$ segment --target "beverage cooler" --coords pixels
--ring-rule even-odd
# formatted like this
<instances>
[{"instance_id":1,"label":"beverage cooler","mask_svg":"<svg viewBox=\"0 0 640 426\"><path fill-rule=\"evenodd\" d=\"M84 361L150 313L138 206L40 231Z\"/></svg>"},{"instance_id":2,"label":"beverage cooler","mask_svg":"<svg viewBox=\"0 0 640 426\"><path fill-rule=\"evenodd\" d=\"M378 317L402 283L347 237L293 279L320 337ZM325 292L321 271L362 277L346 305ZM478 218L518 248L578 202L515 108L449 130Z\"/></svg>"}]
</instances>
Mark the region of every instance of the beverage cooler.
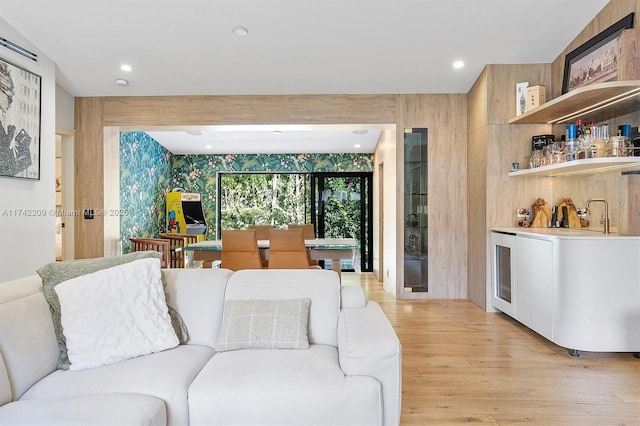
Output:
<instances>
[{"instance_id":1,"label":"beverage cooler","mask_svg":"<svg viewBox=\"0 0 640 426\"><path fill-rule=\"evenodd\" d=\"M166 201L166 231L170 233L183 234L205 234L207 230L207 226L205 221L200 193L194 193L175 191L167 194Z\"/></svg>"}]
</instances>

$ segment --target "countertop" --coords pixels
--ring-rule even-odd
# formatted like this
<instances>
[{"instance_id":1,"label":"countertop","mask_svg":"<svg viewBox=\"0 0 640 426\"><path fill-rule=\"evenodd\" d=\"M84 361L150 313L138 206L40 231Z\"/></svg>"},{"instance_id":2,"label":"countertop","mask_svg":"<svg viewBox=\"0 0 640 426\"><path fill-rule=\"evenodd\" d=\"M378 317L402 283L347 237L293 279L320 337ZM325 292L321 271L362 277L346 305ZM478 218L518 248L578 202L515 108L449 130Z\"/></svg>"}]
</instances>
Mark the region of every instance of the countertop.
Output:
<instances>
[{"instance_id":1,"label":"countertop","mask_svg":"<svg viewBox=\"0 0 640 426\"><path fill-rule=\"evenodd\" d=\"M604 234L601 228L536 228L515 227L511 228L491 228L492 231L514 234L524 236L548 239L622 239L626 240L631 239L635 239L640 240L640 236L619 235L614 228L610 234Z\"/></svg>"}]
</instances>

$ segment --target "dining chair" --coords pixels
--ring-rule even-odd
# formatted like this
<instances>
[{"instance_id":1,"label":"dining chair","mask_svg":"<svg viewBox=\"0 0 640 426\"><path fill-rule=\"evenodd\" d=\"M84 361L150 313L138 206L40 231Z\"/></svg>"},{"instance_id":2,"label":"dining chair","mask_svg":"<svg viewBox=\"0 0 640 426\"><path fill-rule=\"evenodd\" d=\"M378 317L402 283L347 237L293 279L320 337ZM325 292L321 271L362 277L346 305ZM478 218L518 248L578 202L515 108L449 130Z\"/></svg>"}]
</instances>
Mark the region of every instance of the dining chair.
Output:
<instances>
[{"instance_id":1,"label":"dining chair","mask_svg":"<svg viewBox=\"0 0 640 426\"><path fill-rule=\"evenodd\" d=\"M262 263L260 253L257 243L256 230L250 229L245 230L221 230L221 237L222 246L221 257L221 267L235 271L243 269L262 269Z\"/></svg>"},{"instance_id":2,"label":"dining chair","mask_svg":"<svg viewBox=\"0 0 640 426\"><path fill-rule=\"evenodd\" d=\"M132 237L134 238L130 238L131 246L131 252L142 251L157 251L162 253L161 268L171 268L170 257L170 243L168 239L154 238Z\"/></svg>"},{"instance_id":3,"label":"dining chair","mask_svg":"<svg viewBox=\"0 0 640 426\"><path fill-rule=\"evenodd\" d=\"M254 229L256 232L257 240L268 240L269 238L269 231L276 228L272 225L248 225L247 229Z\"/></svg>"},{"instance_id":4,"label":"dining chair","mask_svg":"<svg viewBox=\"0 0 640 426\"><path fill-rule=\"evenodd\" d=\"M303 224L289 224L287 225L287 229L302 229L303 231L303 235L305 240L309 240L314 239L316 238L315 233L315 228L313 223L307 223Z\"/></svg>"},{"instance_id":5,"label":"dining chair","mask_svg":"<svg viewBox=\"0 0 640 426\"><path fill-rule=\"evenodd\" d=\"M160 238L169 240L170 244L170 262L171 268L182 268L185 266L184 261L184 251L175 249L182 248L190 244L198 242L198 234L188 234L166 233L160 233Z\"/></svg>"},{"instance_id":6,"label":"dining chair","mask_svg":"<svg viewBox=\"0 0 640 426\"><path fill-rule=\"evenodd\" d=\"M275 229L270 231L269 257L268 268L273 269L297 269L318 268L314 265L310 265L304 237L302 229Z\"/></svg>"},{"instance_id":7,"label":"dining chair","mask_svg":"<svg viewBox=\"0 0 640 426\"><path fill-rule=\"evenodd\" d=\"M303 235L305 240L311 240L316 238L315 233L315 227L313 223L307 223L303 224L288 224L287 229L303 229ZM308 250L307 252L308 254L309 264L313 266L317 266L319 261L311 259Z\"/></svg>"}]
</instances>

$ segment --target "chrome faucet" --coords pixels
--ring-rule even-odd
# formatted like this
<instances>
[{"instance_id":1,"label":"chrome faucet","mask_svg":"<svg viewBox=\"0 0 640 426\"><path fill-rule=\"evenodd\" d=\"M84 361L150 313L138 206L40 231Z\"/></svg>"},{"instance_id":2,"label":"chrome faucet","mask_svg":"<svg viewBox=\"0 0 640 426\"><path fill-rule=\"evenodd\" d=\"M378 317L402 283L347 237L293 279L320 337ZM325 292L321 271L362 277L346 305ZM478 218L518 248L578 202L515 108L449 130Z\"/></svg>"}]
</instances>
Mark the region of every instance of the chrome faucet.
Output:
<instances>
[{"instance_id":1,"label":"chrome faucet","mask_svg":"<svg viewBox=\"0 0 640 426\"><path fill-rule=\"evenodd\" d=\"M591 199L587 200L586 204L587 210L592 202L600 202L604 203L605 208L604 227L604 231L605 235L610 233L610 226L608 208L608 204L606 200L597 198L595 199Z\"/></svg>"}]
</instances>

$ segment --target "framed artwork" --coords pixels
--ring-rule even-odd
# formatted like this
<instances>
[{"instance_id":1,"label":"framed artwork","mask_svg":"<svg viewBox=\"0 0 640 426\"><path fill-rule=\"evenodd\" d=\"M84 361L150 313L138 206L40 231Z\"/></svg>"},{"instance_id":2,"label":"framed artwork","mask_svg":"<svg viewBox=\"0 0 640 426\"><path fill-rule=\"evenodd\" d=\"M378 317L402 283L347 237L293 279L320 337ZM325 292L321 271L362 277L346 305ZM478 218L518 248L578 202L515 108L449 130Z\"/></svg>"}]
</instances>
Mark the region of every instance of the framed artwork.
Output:
<instances>
[{"instance_id":1,"label":"framed artwork","mask_svg":"<svg viewBox=\"0 0 640 426\"><path fill-rule=\"evenodd\" d=\"M0 177L8 177L40 180L40 134L41 112L41 77L0 57Z\"/></svg>"},{"instance_id":2,"label":"framed artwork","mask_svg":"<svg viewBox=\"0 0 640 426\"><path fill-rule=\"evenodd\" d=\"M587 86L591 84L617 80L617 42L620 35L625 29L633 27L634 14L631 13L566 55L565 61L562 92L563 94L581 87Z\"/></svg>"}]
</instances>

